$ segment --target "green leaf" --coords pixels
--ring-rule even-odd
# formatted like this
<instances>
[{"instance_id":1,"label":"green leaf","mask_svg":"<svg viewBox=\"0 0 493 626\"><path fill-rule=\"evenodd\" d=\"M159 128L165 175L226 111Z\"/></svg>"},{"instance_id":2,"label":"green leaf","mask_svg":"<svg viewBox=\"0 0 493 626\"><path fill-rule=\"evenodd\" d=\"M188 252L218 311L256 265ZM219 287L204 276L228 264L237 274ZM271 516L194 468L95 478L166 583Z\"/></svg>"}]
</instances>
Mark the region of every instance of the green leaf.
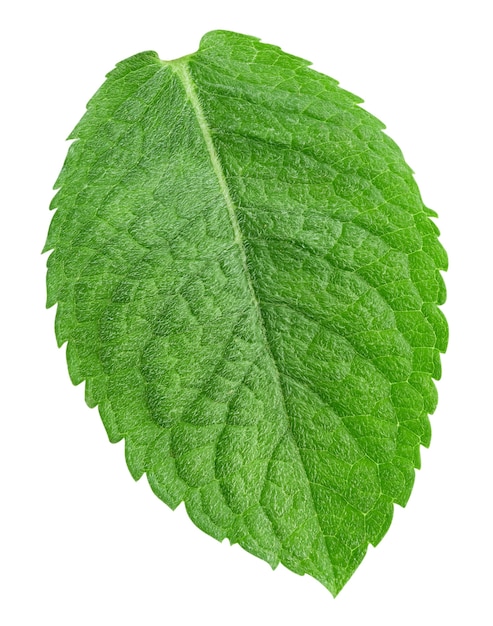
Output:
<instances>
[{"instance_id":1,"label":"green leaf","mask_svg":"<svg viewBox=\"0 0 493 626\"><path fill-rule=\"evenodd\" d=\"M68 367L74 385L86 380L86 401L92 407L97 405L111 442L125 438L126 462L135 480L145 473L154 492L173 509L184 500L189 516L199 528L219 540L226 538L275 566L280 562L298 574L309 573L336 595L361 562L369 544L377 545L390 525L394 504L406 505L420 461L420 446L430 444L429 414L436 408L434 379L440 378L440 356L447 344L447 325L437 306L445 301L445 288L439 271L448 264L435 226L399 149L382 131L384 125L359 107L361 100L339 88L336 81L310 69L307 62L248 36L217 30L205 35L197 52L169 63L149 51L120 62L91 101L75 130L51 208L56 208L45 249L53 251L48 260L48 306L57 303L56 332L59 346L66 342Z\"/></svg>"}]
</instances>

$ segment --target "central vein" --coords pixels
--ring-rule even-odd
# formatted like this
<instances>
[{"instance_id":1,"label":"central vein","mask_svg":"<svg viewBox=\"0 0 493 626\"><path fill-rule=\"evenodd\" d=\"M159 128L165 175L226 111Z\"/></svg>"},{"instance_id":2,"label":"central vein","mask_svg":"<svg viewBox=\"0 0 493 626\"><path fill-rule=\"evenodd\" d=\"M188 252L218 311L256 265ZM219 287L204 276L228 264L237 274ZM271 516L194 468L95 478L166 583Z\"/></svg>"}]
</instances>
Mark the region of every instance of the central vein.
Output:
<instances>
[{"instance_id":1,"label":"central vein","mask_svg":"<svg viewBox=\"0 0 493 626\"><path fill-rule=\"evenodd\" d=\"M183 59L171 63L173 69L182 82L187 96L193 108L208 151L211 162L227 207L234 236L234 241L238 246L240 252L241 260L249 290L255 307L266 349L272 365L272 370L279 390L286 423L287 434L293 439L300 458L300 462L305 474L312 500L313 507L322 535L323 532L317 509L315 505L315 500L312 489L312 485L303 462L296 439L292 430L286 404L284 388L282 384L279 370L270 345L261 309L248 264L243 237L239 224L236 212L236 208L230 193L223 169L212 138L210 129L194 85L192 77L187 67L187 61Z\"/></svg>"},{"instance_id":2,"label":"central vein","mask_svg":"<svg viewBox=\"0 0 493 626\"><path fill-rule=\"evenodd\" d=\"M186 94L192 105L208 151L210 159L228 210L230 220L234 235L234 241L238 246L240 252L241 260L248 286L257 311L257 316L260 322L262 332L276 375L280 388L279 372L273 355L270 349L259 301L253 283L247 260L243 238L236 213L236 208L231 196L221 163L214 145L209 127L201 104L196 92L192 78L188 70L186 61L175 61L172 66L174 70L181 80L184 86Z\"/></svg>"}]
</instances>

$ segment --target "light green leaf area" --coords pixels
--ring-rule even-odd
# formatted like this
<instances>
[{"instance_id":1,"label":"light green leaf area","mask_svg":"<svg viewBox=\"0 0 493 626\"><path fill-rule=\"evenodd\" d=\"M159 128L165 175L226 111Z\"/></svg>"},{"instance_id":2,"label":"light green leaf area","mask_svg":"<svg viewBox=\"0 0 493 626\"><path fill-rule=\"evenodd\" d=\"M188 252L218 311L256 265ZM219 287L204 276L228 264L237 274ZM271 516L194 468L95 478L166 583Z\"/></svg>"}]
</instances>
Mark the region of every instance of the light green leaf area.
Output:
<instances>
[{"instance_id":1,"label":"light green leaf area","mask_svg":"<svg viewBox=\"0 0 493 626\"><path fill-rule=\"evenodd\" d=\"M310 574L336 595L361 563L369 544L377 545L390 525L394 504L406 505L420 461L420 446L430 444L429 415L438 402L433 379L440 378L440 356L447 344L447 324L437 306L445 301L445 290L440 273L448 263L435 226L398 147L382 131L383 125L359 106L361 100L339 88L336 81L309 68L309 63L248 36L217 30L204 36L197 53L167 63L152 52L144 52L119 63L90 102L75 130L51 208L56 208L45 249L53 250L48 260L48 307L57 303L56 334L60 346L66 342L69 372L75 385L86 380L86 403L97 406L112 443L124 438L127 464L135 480L145 474L154 492L173 509L184 500L190 518L199 528L219 540L226 538L276 567L279 562L298 574Z\"/></svg>"}]
</instances>

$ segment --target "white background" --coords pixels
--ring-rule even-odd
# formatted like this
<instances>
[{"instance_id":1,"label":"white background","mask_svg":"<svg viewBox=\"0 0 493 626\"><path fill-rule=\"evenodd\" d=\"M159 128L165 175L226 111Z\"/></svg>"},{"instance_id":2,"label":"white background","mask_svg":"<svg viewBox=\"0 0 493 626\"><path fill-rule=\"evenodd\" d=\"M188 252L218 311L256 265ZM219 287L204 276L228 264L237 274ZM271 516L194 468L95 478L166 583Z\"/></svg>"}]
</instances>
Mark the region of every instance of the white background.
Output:
<instances>
[{"instance_id":1,"label":"white background","mask_svg":"<svg viewBox=\"0 0 493 626\"><path fill-rule=\"evenodd\" d=\"M1 100L2 215L1 228L1 372L0 622L6 626L150 625L179 624L373 625L492 624L492 387L492 157L491 22L487 1L312 1L188 2L167 0L56 2L46 0L3 4L1 20L2 95ZM134 484L125 466L122 444L109 445L97 411L85 407L82 387L71 387L63 351L56 348L53 327L55 309L45 310L45 258L40 255L50 218L51 190L68 147L64 140L84 111L85 104L117 61L148 48L167 60L195 51L204 32L220 28L251 34L314 62L314 68L338 79L343 87L365 98L365 107L387 124L388 134L400 145L417 178L425 203L438 211L442 240L450 255L446 312L451 328L449 351L444 357L439 406L433 418L432 448L423 451L423 461L408 507L396 508L393 526L377 549L370 548L366 559L336 600L314 579L297 576L280 566L276 571L237 547L215 541L194 527L181 507L173 513L152 494L144 479Z\"/></svg>"}]
</instances>

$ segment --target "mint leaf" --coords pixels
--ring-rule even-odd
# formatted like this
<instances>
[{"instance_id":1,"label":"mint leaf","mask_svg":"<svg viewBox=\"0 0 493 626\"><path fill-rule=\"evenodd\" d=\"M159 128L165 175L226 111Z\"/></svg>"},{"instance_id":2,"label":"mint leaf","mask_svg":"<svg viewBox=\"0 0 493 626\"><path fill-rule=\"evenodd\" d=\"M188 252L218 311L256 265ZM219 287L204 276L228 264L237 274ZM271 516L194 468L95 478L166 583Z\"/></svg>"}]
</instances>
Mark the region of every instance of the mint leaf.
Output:
<instances>
[{"instance_id":1,"label":"mint leaf","mask_svg":"<svg viewBox=\"0 0 493 626\"><path fill-rule=\"evenodd\" d=\"M45 249L53 251L48 260L48 307L57 303L56 334L60 346L67 341L67 365L74 385L86 380L86 403L98 407L111 442L125 438L126 462L135 480L145 473L154 492L173 509L183 500L194 524L220 541L226 538L275 566L280 562L298 574L309 573L336 595L362 561L369 543L377 545L390 525L394 504L406 505L420 461L420 446L430 444L429 416L438 401L432 379L440 378L440 356L447 344L447 324L437 306L445 301L445 289L440 273L448 263L435 226L399 149L382 131L384 125L359 107L361 100L339 88L335 80L309 69L307 62L251 37L218 30L205 35L197 53L166 63L150 51L119 63L89 103L86 113L69 138L74 140L57 183L52 208L56 208Z\"/></svg>"}]
</instances>

